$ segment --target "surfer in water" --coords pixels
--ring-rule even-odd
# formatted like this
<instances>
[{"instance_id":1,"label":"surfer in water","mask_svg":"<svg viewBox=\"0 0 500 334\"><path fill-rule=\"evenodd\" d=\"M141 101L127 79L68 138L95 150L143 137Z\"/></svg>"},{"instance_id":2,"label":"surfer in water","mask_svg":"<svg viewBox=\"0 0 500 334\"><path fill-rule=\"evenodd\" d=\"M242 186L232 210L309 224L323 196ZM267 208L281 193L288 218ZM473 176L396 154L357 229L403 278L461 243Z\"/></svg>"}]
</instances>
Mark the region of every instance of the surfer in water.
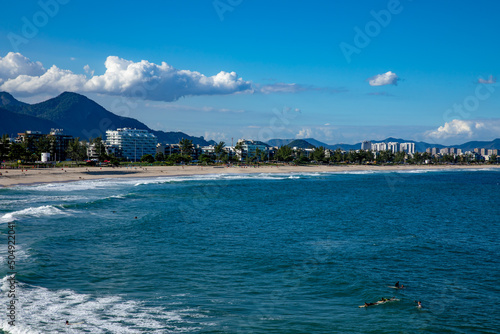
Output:
<instances>
[{"instance_id":1,"label":"surfer in water","mask_svg":"<svg viewBox=\"0 0 500 334\"><path fill-rule=\"evenodd\" d=\"M399 281L397 281L394 286L397 288L399 288Z\"/></svg>"},{"instance_id":2,"label":"surfer in water","mask_svg":"<svg viewBox=\"0 0 500 334\"><path fill-rule=\"evenodd\" d=\"M422 306L421 301L417 301L417 308L422 308Z\"/></svg>"}]
</instances>

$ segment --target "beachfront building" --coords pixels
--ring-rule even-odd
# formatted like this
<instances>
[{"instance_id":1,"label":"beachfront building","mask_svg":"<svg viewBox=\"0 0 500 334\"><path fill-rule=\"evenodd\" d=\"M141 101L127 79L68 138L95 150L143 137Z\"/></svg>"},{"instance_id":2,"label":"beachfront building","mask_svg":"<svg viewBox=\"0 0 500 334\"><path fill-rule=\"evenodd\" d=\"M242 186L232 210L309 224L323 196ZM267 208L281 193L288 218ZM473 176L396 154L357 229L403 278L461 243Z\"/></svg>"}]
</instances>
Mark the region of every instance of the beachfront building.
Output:
<instances>
[{"instance_id":1,"label":"beachfront building","mask_svg":"<svg viewBox=\"0 0 500 334\"><path fill-rule=\"evenodd\" d=\"M363 141L361 144L361 150L371 150L372 148L372 143L369 141Z\"/></svg>"},{"instance_id":2,"label":"beachfront building","mask_svg":"<svg viewBox=\"0 0 500 334\"><path fill-rule=\"evenodd\" d=\"M28 130L23 133L18 133L18 137L16 138L15 142L25 144L28 151L35 153L39 148L40 142L46 140L48 145L46 153L50 153L50 158L55 161L59 160L60 161L67 159L67 151L70 141L73 140L73 136L63 134L63 129L51 129L50 134L43 134L39 131L32 131Z\"/></svg>"},{"instance_id":3,"label":"beachfront building","mask_svg":"<svg viewBox=\"0 0 500 334\"><path fill-rule=\"evenodd\" d=\"M269 155L269 145L259 141L239 139L235 148L236 153L241 161L247 158L251 159L257 156L260 152L264 152Z\"/></svg>"},{"instance_id":4,"label":"beachfront building","mask_svg":"<svg viewBox=\"0 0 500 334\"><path fill-rule=\"evenodd\" d=\"M116 130L110 130L106 131L106 144L115 149L124 159L131 161L138 161L143 155L150 154L154 156L156 153L157 138L154 134L150 133L146 130L127 128L119 128Z\"/></svg>"},{"instance_id":5,"label":"beachfront building","mask_svg":"<svg viewBox=\"0 0 500 334\"><path fill-rule=\"evenodd\" d=\"M405 152L412 155L415 153L415 143L409 142L405 142L407 143L401 143L400 146L400 150L401 152Z\"/></svg>"}]
</instances>

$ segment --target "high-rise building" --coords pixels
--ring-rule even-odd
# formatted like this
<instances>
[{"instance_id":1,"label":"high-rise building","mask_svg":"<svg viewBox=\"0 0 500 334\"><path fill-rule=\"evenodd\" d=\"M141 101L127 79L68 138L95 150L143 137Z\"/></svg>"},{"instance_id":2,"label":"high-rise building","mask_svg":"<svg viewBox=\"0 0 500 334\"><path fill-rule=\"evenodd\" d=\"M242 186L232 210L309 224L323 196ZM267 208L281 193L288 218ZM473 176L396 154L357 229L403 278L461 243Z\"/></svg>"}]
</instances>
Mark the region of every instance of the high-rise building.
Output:
<instances>
[{"instance_id":1,"label":"high-rise building","mask_svg":"<svg viewBox=\"0 0 500 334\"><path fill-rule=\"evenodd\" d=\"M361 144L361 150L370 150L372 149L372 145L370 141L363 141Z\"/></svg>"},{"instance_id":2,"label":"high-rise building","mask_svg":"<svg viewBox=\"0 0 500 334\"><path fill-rule=\"evenodd\" d=\"M391 151L392 153L396 153L399 152L400 147L399 143L395 142L391 142L387 143L387 149Z\"/></svg>"},{"instance_id":3,"label":"high-rise building","mask_svg":"<svg viewBox=\"0 0 500 334\"><path fill-rule=\"evenodd\" d=\"M406 143L401 143L400 146L400 151L403 151L407 153L408 154L412 154L412 156L415 152L415 143L408 142Z\"/></svg>"},{"instance_id":4,"label":"high-rise building","mask_svg":"<svg viewBox=\"0 0 500 334\"><path fill-rule=\"evenodd\" d=\"M116 130L110 130L106 131L106 144L114 148L120 156L128 160L133 161L139 160L143 155L150 154L154 156L156 152L157 137L146 130L142 130L127 128L119 128Z\"/></svg>"}]
</instances>

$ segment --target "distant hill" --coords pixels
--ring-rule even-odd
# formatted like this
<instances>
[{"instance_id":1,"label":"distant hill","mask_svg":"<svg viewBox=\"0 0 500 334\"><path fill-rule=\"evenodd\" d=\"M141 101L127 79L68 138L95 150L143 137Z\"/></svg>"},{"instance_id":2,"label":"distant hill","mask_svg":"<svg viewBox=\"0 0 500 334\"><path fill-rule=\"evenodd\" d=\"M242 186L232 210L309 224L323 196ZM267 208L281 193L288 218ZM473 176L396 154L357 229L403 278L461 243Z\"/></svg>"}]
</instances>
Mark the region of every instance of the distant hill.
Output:
<instances>
[{"instance_id":1,"label":"distant hill","mask_svg":"<svg viewBox=\"0 0 500 334\"><path fill-rule=\"evenodd\" d=\"M27 115L18 114L10 111L0 107L0 135L7 134L11 137L17 135L17 133L25 132L27 130L33 130L40 131L43 133L49 133L52 128L58 128L59 126L57 123L47 120Z\"/></svg>"},{"instance_id":2,"label":"distant hill","mask_svg":"<svg viewBox=\"0 0 500 334\"><path fill-rule=\"evenodd\" d=\"M295 145L297 144L290 145L293 141L298 141L299 139L271 139L266 143L270 145L271 146L275 146L280 147L285 145L289 145L293 147L301 145L305 145L303 144L304 143ZM313 138L307 138L303 139L300 139L300 140L307 142L307 144L311 145L314 147L320 147L318 146L328 147L329 145L325 143L319 141Z\"/></svg>"},{"instance_id":3,"label":"distant hill","mask_svg":"<svg viewBox=\"0 0 500 334\"><path fill-rule=\"evenodd\" d=\"M22 127L21 132L28 130L40 131L47 133L52 128L58 128L63 129L65 134L69 134L84 139L94 138L100 136L105 137L106 130L114 130L125 127L149 130L157 136L160 143L178 143L181 138L193 140L193 144L210 145L203 137L193 137L181 132L166 132L153 130L143 123L133 118L119 116L107 110L92 100L80 94L69 92L65 92L56 97L37 104L28 104L18 101L11 95L0 91L0 101L3 107L12 113L0 112L0 133L13 133L12 124L17 124L17 128Z\"/></svg>"},{"instance_id":4,"label":"distant hill","mask_svg":"<svg viewBox=\"0 0 500 334\"><path fill-rule=\"evenodd\" d=\"M317 140L313 138L305 138L304 140L310 144L316 147L324 146L326 149L329 145L323 142Z\"/></svg>"},{"instance_id":5,"label":"distant hill","mask_svg":"<svg viewBox=\"0 0 500 334\"><path fill-rule=\"evenodd\" d=\"M11 106L9 107L16 106L20 106L27 105L26 103L16 100L12 95L6 92L0 92L0 107L4 107Z\"/></svg>"},{"instance_id":6,"label":"distant hill","mask_svg":"<svg viewBox=\"0 0 500 334\"><path fill-rule=\"evenodd\" d=\"M491 141L472 141L459 145L455 146L451 146L449 147L454 147L462 149L462 151L466 152L467 151L473 151L475 147L476 148L495 149L500 149L500 138L498 138Z\"/></svg>"},{"instance_id":7,"label":"distant hill","mask_svg":"<svg viewBox=\"0 0 500 334\"><path fill-rule=\"evenodd\" d=\"M435 147L439 149L447 147L452 147L462 149L462 151L471 151L475 148L500 149L500 138L492 141L473 141L458 145L453 145L445 146L445 145L401 139L400 138L389 137L383 140L372 140L371 143L390 142L399 142L397 143L410 142L415 143L415 150L419 152L425 152L427 148L431 148ZM316 147L323 146L332 150L339 148L346 151L353 150L357 150L361 149L361 143L349 144L340 143L331 145L323 143L312 138L302 140ZM268 141L269 144L273 146L280 146L287 145L300 147L299 145L291 144L296 139L273 139Z\"/></svg>"},{"instance_id":8,"label":"distant hill","mask_svg":"<svg viewBox=\"0 0 500 334\"><path fill-rule=\"evenodd\" d=\"M305 140L299 139L297 139L290 142L286 145L290 147L295 147L303 149L311 149L316 147Z\"/></svg>"}]
</instances>

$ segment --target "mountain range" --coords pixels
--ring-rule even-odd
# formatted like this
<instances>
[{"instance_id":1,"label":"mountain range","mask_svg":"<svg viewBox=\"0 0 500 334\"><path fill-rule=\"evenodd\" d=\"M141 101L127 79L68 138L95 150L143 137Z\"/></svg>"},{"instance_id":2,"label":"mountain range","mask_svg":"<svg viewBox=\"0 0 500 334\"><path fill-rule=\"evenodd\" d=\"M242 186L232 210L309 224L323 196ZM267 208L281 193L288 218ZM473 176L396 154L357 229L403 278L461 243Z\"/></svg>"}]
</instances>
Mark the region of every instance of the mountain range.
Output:
<instances>
[{"instance_id":1,"label":"mountain range","mask_svg":"<svg viewBox=\"0 0 500 334\"><path fill-rule=\"evenodd\" d=\"M29 104L17 100L10 94L6 92L0 92L0 134L6 134L13 136L27 130L39 131L43 133L49 133L51 129L63 129L64 133L87 140L100 136L105 138L106 130L112 130L127 127L147 130L157 136L159 143L178 143L182 138L192 140L193 144L203 146L216 144L212 139L208 141L201 137L194 137L182 132L167 132L153 130L143 123L133 118L119 116L107 110L94 101L82 95L71 92L65 92L54 98L35 104ZM438 149L446 147L455 147L469 152L475 148L500 149L500 138L490 141L472 141L459 145L447 146L388 137L384 140L376 140L371 143L386 142L415 142L415 151L423 152L428 148L437 147ZM333 150L340 148L344 150L356 150L361 148L361 143L351 144L327 144L312 138L304 139L271 139L266 143L271 146L278 146L288 145L292 147L311 148L322 146Z\"/></svg>"},{"instance_id":2,"label":"mountain range","mask_svg":"<svg viewBox=\"0 0 500 334\"><path fill-rule=\"evenodd\" d=\"M88 139L100 136L105 138L106 130L114 130L127 127L147 130L157 136L159 142L166 143L178 143L182 138L192 140L194 144L203 146L213 144L213 141L207 141L202 137L194 137L181 132L166 132L153 130L143 123L133 118L119 116L107 110L92 100L80 94L69 92L65 92L49 100L34 104L29 104L18 101L10 93L0 92L0 134L14 135L28 130L39 131L43 133L49 133L52 128L64 130L64 134L68 134L83 139Z\"/></svg>"},{"instance_id":3,"label":"mountain range","mask_svg":"<svg viewBox=\"0 0 500 334\"><path fill-rule=\"evenodd\" d=\"M398 138L389 137L383 140L377 140L371 141L372 143L391 142L396 142L401 143L408 142L415 143L415 150L419 152L425 152L426 149L435 147L439 149L448 147L449 148L453 147L461 150L465 152L468 151L472 151L476 148L495 149L500 149L500 137L491 141L472 141L459 145L454 145L448 146L423 142L418 142L411 140L406 140ZM311 148L323 146L324 147L333 150L339 148L343 150L357 150L361 149L361 143L351 144L336 144L332 145L321 142L313 138L308 138L304 139L272 139L267 142L270 146L280 146L287 145L292 147L305 148Z\"/></svg>"}]
</instances>

